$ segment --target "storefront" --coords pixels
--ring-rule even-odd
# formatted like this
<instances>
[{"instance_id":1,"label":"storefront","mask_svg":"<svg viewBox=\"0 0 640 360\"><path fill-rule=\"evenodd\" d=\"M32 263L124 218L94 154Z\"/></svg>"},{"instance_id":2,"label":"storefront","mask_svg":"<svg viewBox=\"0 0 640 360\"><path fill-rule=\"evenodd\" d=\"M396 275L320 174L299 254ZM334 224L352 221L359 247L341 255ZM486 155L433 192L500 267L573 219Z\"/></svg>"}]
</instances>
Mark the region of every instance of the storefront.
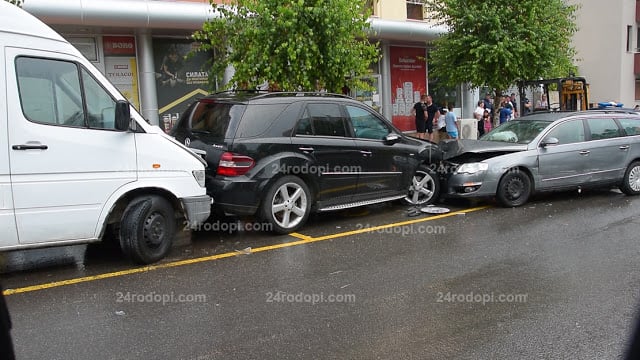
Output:
<instances>
[{"instance_id":1,"label":"storefront","mask_svg":"<svg viewBox=\"0 0 640 360\"><path fill-rule=\"evenodd\" d=\"M190 40L190 35L201 28L203 22L215 16L209 4L194 2L132 0L79 0L72 2L53 2L49 0L27 0L22 7L41 19L62 34L81 50L118 87L152 124L157 124L167 129L193 99L208 92L208 74L206 64L211 54L185 58L194 45ZM371 23L370 40L380 42L383 57L366 79L375 90L350 89L350 94L377 109L404 131L412 131L414 124L409 112L411 107L419 98L419 94L429 92L426 42L435 38L441 30L419 22L394 21L372 18Z\"/></svg>"}]
</instances>

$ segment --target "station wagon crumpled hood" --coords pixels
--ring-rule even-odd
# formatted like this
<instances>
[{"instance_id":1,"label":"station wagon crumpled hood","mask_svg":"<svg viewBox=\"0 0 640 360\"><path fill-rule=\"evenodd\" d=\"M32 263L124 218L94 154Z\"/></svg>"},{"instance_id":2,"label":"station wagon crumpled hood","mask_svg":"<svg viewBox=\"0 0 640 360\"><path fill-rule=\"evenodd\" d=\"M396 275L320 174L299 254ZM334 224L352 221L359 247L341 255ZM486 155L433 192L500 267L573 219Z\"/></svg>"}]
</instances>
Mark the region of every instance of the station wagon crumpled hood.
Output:
<instances>
[{"instance_id":1,"label":"station wagon crumpled hood","mask_svg":"<svg viewBox=\"0 0 640 360\"><path fill-rule=\"evenodd\" d=\"M466 139L461 139L457 140L443 140L438 144L443 152L443 160L451 160L456 158L460 160L467 159L473 159L473 161L480 161L489 158L515 152L527 150L527 144L510 143L498 141L489 141Z\"/></svg>"}]
</instances>

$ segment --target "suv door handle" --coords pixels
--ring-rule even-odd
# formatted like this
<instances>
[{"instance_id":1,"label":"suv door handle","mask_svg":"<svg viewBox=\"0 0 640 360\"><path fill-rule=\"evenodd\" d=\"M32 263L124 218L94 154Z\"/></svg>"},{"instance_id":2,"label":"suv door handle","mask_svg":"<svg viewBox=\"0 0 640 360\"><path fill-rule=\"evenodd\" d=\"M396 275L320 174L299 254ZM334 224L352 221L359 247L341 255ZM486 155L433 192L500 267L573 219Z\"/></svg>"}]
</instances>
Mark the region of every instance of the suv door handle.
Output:
<instances>
[{"instance_id":1,"label":"suv door handle","mask_svg":"<svg viewBox=\"0 0 640 360\"><path fill-rule=\"evenodd\" d=\"M582 150L584 151L580 151L579 154L582 155L586 155L590 154L590 151L586 150Z\"/></svg>"},{"instance_id":2,"label":"suv door handle","mask_svg":"<svg viewBox=\"0 0 640 360\"><path fill-rule=\"evenodd\" d=\"M15 150L29 150L33 149L42 150L47 150L48 146L47 145L39 144L21 144L19 145L12 145L12 149Z\"/></svg>"},{"instance_id":3,"label":"suv door handle","mask_svg":"<svg viewBox=\"0 0 640 360\"><path fill-rule=\"evenodd\" d=\"M310 153L314 151L314 148L310 147L299 147L299 150L307 153Z\"/></svg>"},{"instance_id":4,"label":"suv door handle","mask_svg":"<svg viewBox=\"0 0 640 360\"><path fill-rule=\"evenodd\" d=\"M367 157L365 156L371 156L372 154L372 152L370 151L360 150L360 152L363 156Z\"/></svg>"},{"instance_id":5,"label":"suv door handle","mask_svg":"<svg viewBox=\"0 0 640 360\"><path fill-rule=\"evenodd\" d=\"M618 147L620 148L618 149L623 150L627 150L631 147L628 145L623 145Z\"/></svg>"}]
</instances>

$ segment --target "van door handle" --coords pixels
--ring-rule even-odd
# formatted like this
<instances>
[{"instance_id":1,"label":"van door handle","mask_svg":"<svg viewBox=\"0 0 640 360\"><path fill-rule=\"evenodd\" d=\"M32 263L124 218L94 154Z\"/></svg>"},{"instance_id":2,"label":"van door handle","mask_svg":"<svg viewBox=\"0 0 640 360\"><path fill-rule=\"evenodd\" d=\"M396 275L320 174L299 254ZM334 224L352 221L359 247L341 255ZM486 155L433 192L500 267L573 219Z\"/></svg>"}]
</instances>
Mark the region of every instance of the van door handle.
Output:
<instances>
[{"instance_id":1,"label":"van door handle","mask_svg":"<svg viewBox=\"0 0 640 360\"><path fill-rule=\"evenodd\" d=\"M618 147L620 148L618 149L623 150L627 150L631 147L628 145L623 145Z\"/></svg>"},{"instance_id":2,"label":"van door handle","mask_svg":"<svg viewBox=\"0 0 640 360\"><path fill-rule=\"evenodd\" d=\"M363 156L368 157L366 156L371 156L372 154L372 152L370 151L360 150L360 152Z\"/></svg>"},{"instance_id":3,"label":"van door handle","mask_svg":"<svg viewBox=\"0 0 640 360\"><path fill-rule=\"evenodd\" d=\"M579 154L582 155L589 155L590 153L590 151L586 150L582 150L584 151L580 151Z\"/></svg>"},{"instance_id":4,"label":"van door handle","mask_svg":"<svg viewBox=\"0 0 640 360\"><path fill-rule=\"evenodd\" d=\"M299 147L299 150L304 152L307 153L312 153L314 150L314 148L310 147Z\"/></svg>"},{"instance_id":5,"label":"van door handle","mask_svg":"<svg viewBox=\"0 0 640 360\"><path fill-rule=\"evenodd\" d=\"M47 150L48 146L47 145L39 144L23 144L19 145L12 145L12 149L15 150Z\"/></svg>"}]
</instances>

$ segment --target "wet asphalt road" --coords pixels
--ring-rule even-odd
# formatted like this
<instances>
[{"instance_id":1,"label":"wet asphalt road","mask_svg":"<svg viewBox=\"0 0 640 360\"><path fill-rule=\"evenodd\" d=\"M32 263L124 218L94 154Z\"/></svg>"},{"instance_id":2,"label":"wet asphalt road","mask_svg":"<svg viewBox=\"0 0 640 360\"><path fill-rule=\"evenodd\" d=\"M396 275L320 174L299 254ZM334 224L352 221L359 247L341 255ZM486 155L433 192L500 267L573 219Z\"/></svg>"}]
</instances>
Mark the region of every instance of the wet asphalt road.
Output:
<instances>
[{"instance_id":1,"label":"wet asphalt road","mask_svg":"<svg viewBox=\"0 0 640 360\"><path fill-rule=\"evenodd\" d=\"M118 252L106 246L76 247L4 254L0 263L4 272L0 279L6 288L23 291L6 296L14 323L13 339L19 359L612 359L621 357L640 302L640 266L638 262L640 234L640 197L631 198L612 190L542 196L521 208L509 209L493 207L491 202L439 204L451 208L453 214L406 217L406 206L385 205L314 217L298 236L274 236L256 232L224 233L204 230L176 247L159 268L141 271L118 257ZM357 233L368 227L415 220L419 222L363 233Z\"/></svg>"}]
</instances>

